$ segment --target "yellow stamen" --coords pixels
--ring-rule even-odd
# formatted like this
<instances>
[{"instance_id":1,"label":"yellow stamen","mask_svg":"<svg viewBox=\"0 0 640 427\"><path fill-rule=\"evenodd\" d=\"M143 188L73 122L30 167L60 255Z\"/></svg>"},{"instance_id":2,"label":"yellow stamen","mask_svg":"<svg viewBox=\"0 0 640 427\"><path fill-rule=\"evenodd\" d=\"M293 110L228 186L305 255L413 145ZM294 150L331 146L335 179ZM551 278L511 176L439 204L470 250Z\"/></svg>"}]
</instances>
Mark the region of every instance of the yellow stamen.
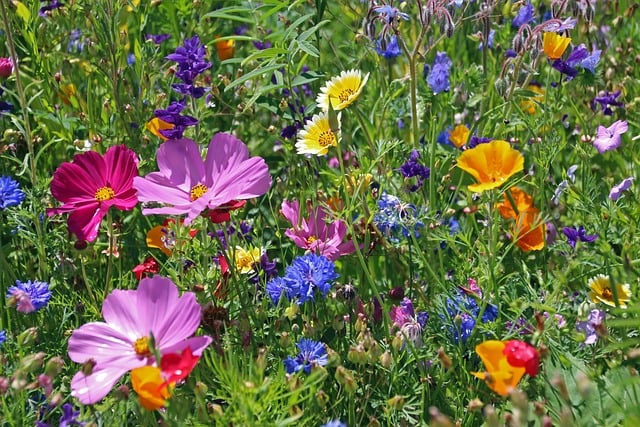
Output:
<instances>
[{"instance_id":1,"label":"yellow stamen","mask_svg":"<svg viewBox=\"0 0 640 427\"><path fill-rule=\"evenodd\" d=\"M114 198L115 196L115 192L112 188L108 186L105 186L98 189L95 194L95 199L98 201L106 201Z\"/></svg>"},{"instance_id":2,"label":"yellow stamen","mask_svg":"<svg viewBox=\"0 0 640 427\"><path fill-rule=\"evenodd\" d=\"M208 190L208 188L203 184L198 184L191 188L190 193L190 197L191 201L194 201L198 199L204 195Z\"/></svg>"},{"instance_id":3,"label":"yellow stamen","mask_svg":"<svg viewBox=\"0 0 640 427\"><path fill-rule=\"evenodd\" d=\"M147 337L141 337L134 342L133 346L135 351L137 355L142 356L149 356L150 354L149 343L148 344L149 338Z\"/></svg>"}]
</instances>

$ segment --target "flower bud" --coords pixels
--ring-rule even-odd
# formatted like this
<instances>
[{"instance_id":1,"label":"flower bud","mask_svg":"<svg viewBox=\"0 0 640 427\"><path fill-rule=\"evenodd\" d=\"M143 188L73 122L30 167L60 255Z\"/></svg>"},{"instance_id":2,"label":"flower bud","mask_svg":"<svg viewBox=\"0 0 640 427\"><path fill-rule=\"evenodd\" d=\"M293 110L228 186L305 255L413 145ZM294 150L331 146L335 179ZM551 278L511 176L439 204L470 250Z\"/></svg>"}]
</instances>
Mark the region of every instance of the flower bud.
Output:
<instances>
[{"instance_id":1,"label":"flower bud","mask_svg":"<svg viewBox=\"0 0 640 427\"><path fill-rule=\"evenodd\" d=\"M387 369L393 364L394 360L392 353L388 350L387 350L379 357L379 361L382 366Z\"/></svg>"},{"instance_id":2,"label":"flower bud","mask_svg":"<svg viewBox=\"0 0 640 427\"><path fill-rule=\"evenodd\" d=\"M29 347L34 344L37 339L38 335L38 331L36 327L32 327L27 329L18 335L17 339L18 345L24 349L25 347Z\"/></svg>"},{"instance_id":3,"label":"flower bud","mask_svg":"<svg viewBox=\"0 0 640 427\"><path fill-rule=\"evenodd\" d=\"M47 361L45 368L45 374L53 378L54 378L61 372L64 365L64 361L60 356L55 356Z\"/></svg>"},{"instance_id":4,"label":"flower bud","mask_svg":"<svg viewBox=\"0 0 640 427\"><path fill-rule=\"evenodd\" d=\"M32 372L39 368L43 365L44 358L46 357L46 353L40 352L39 353L31 354L24 357L20 362L20 368L28 372Z\"/></svg>"}]
</instances>

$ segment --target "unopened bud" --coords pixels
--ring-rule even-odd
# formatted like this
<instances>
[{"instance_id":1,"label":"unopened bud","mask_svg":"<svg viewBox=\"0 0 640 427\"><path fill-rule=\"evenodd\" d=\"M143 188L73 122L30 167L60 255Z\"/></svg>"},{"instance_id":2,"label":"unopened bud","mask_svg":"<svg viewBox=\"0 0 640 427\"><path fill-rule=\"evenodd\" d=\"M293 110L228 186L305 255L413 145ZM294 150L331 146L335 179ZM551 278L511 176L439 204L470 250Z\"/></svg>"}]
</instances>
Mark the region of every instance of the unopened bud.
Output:
<instances>
[{"instance_id":1,"label":"unopened bud","mask_svg":"<svg viewBox=\"0 0 640 427\"><path fill-rule=\"evenodd\" d=\"M29 347L34 344L38 336L38 331L36 327L32 327L27 329L18 335L17 339L18 345L24 349L25 347Z\"/></svg>"},{"instance_id":2,"label":"unopened bud","mask_svg":"<svg viewBox=\"0 0 640 427\"><path fill-rule=\"evenodd\" d=\"M20 362L20 368L23 369L27 372L32 372L39 368L43 365L44 359L46 357L46 353L40 352L39 353L31 354L24 357Z\"/></svg>"},{"instance_id":3,"label":"unopened bud","mask_svg":"<svg viewBox=\"0 0 640 427\"><path fill-rule=\"evenodd\" d=\"M379 359L380 363L383 367L387 369L393 364L394 360L392 353L388 350L386 350L380 357Z\"/></svg>"},{"instance_id":4,"label":"unopened bud","mask_svg":"<svg viewBox=\"0 0 640 427\"><path fill-rule=\"evenodd\" d=\"M387 400L387 404L388 408L394 410L398 411L402 409L404 407L405 401L405 396L396 395L390 399Z\"/></svg>"},{"instance_id":5,"label":"unopened bud","mask_svg":"<svg viewBox=\"0 0 640 427\"><path fill-rule=\"evenodd\" d=\"M450 369L452 366L452 361L450 357L446 354L442 346L438 350L438 357L443 365L444 369Z\"/></svg>"},{"instance_id":6,"label":"unopened bud","mask_svg":"<svg viewBox=\"0 0 640 427\"><path fill-rule=\"evenodd\" d=\"M45 373L52 378L54 378L61 372L64 365L64 361L60 356L55 356L47 361L45 368Z\"/></svg>"}]
</instances>

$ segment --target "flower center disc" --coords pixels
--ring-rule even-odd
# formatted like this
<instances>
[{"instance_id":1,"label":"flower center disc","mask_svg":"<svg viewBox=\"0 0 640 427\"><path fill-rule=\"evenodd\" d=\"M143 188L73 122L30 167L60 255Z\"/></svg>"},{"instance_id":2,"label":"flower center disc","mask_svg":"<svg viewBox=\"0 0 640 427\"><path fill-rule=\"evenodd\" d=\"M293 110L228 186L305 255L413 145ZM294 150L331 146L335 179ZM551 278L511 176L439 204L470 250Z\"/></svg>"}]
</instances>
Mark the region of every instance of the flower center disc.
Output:
<instances>
[{"instance_id":1,"label":"flower center disc","mask_svg":"<svg viewBox=\"0 0 640 427\"><path fill-rule=\"evenodd\" d=\"M106 201L114 198L115 196L115 192L112 188L108 186L105 186L98 189L95 194L95 199L98 201Z\"/></svg>"},{"instance_id":2,"label":"flower center disc","mask_svg":"<svg viewBox=\"0 0 640 427\"><path fill-rule=\"evenodd\" d=\"M133 345L135 351L138 356L142 356L145 357L149 355L150 355L150 351L148 343L148 337L141 337L136 340Z\"/></svg>"},{"instance_id":3,"label":"flower center disc","mask_svg":"<svg viewBox=\"0 0 640 427\"><path fill-rule=\"evenodd\" d=\"M191 201L194 201L198 199L205 194L208 190L208 188L203 184L198 184L191 188L190 193L190 197Z\"/></svg>"},{"instance_id":4,"label":"flower center disc","mask_svg":"<svg viewBox=\"0 0 640 427\"><path fill-rule=\"evenodd\" d=\"M602 290L602 297L608 300L613 300L613 295L611 289L607 287Z\"/></svg>"},{"instance_id":5,"label":"flower center disc","mask_svg":"<svg viewBox=\"0 0 640 427\"><path fill-rule=\"evenodd\" d=\"M349 88L346 88L341 91L338 97L341 102L344 102L348 100L350 96L351 96L355 93L353 89Z\"/></svg>"},{"instance_id":6,"label":"flower center disc","mask_svg":"<svg viewBox=\"0 0 640 427\"><path fill-rule=\"evenodd\" d=\"M335 140L335 138L334 134L330 131L323 131L320 135L318 139L319 146L326 147L334 144Z\"/></svg>"}]
</instances>

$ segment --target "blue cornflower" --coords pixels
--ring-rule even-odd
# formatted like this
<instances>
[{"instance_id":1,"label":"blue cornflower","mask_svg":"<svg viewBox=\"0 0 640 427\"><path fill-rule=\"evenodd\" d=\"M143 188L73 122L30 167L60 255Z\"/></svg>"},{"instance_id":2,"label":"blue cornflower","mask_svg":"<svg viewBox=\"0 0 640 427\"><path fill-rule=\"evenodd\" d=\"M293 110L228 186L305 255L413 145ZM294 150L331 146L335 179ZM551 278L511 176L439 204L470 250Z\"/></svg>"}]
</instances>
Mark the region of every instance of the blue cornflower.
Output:
<instances>
[{"instance_id":1,"label":"blue cornflower","mask_svg":"<svg viewBox=\"0 0 640 427\"><path fill-rule=\"evenodd\" d=\"M10 299L10 304L15 305L17 310L23 313L30 313L39 310L47 305L50 300L52 295L47 282L31 281L24 282L16 281L16 286L13 286L8 289L7 298Z\"/></svg>"},{"instance_id":2,"label":"blue cornflower","mask_svg":"<svg viewBox=\"0 0 640 427\"><path fill-rule=\"evenodd\" d=\"M409 160L400 166L399 170L405 178L418 177L418 181L416 185L412 185L409 189L409 191L413 192L418 190L422 185L424 180L429 179L430 175L430 169L426 166L419 163L420 153L416 150L412 150Z\"/></svg>"},{"instance_id":3,"label":"blue cornflower","mask_svg":"<svg viewBox=\"0 0 640 427\"><path fill-rule=\"evenodd\" d=\"M518 28L523 25L530 23L534 18L534 9L531 3L527 2L526 4L520 7L516 16L512 21L512 27Z\"/></svg>"},{"instance_id":4,"label":"blue cornflower","mask_svg":"<svg viewBox=\"0 0 640 427\"><path fill-rule=\"evenodd\" d=\"M0 330L0 347L5 343L7 338L6 331L2 330Z\"/></svg>"},{"instance_id":5,"label":"blue cornflower","mask_svg":"<svg viewBox=\"0 0 640 427\"><path fill-rule=\"evenodd\" d=\"M613 111L611 107L617 107L624 108L624 103L616 100L621 94L621 91L617 91L612 93L606 91L602 92L590 102L591 109L595 112L599 103L603 114L604 115L611 116L613 115Z\"/></svg>"},{"instance_id":6,"label":"blue cornflower","mask_svg":"<svg viewBox=\"0 0 640 427\"><path fill-rule=\"evenodd\" d=\"M398 197L383 192L378 202L378 211L374 216L373 221L378 229L390 242L397 243L400 235L407 238L413 234L416 238L420 237L419 229L424 227L424 223L417 218L419 213L418 209L414 205L402 202Z\"/></svg>"},{"instance_id":7,"label":"blue cornflower","mask_svg":"<svg viewBox=\"0 0 640 427\"><path fill-rule=\"evenodd\" d=\"M433 65L431 68L425 63L424 72L427 82L434 92L434 94L449 91L450 87L450 70L452 66L452 62L445 52L437 52Z\"/></svg>"},{"instance_id":8,"label":"blue cornflower","mask_svg":"<svg viewBox=\"0 0 640 427\"><path fill-rule=\"evenodd\" d=\"M562 231L568 239L568 243L574 250L578 241L587 242L592 242L596 240L598 236L598 234L587 235L584 226L579 226L578 228L572 227L564 227Z\"/></svg>"},{"instance_id":9,"label":"blue cornflower","mask_svg":"<svg viewBox=\"0 0 640 427\"><path fill-rule=\"evenodd\" d=\"M344 423L339 420L331 420L319 427L347 427L347 424Z\"/></svg>"},{"instance_id":10,"label":"blue cornflower","mask_svg":"<svg viewBox=\"0 0 640 427\"><path fill-rule=\"evenodd\" d=\"M295 358L289 357L283 361L287 373L291 374L302 370L308 374L311 372L311 368L316 365L323 366L328 363L328 356L324 344L321 342L317 342L303 337L297 344L297 346L299 353Z\"/></svg>"},{"instance_id":11,"label":"blue cornflower","mask_svg":"<svg viewBox=\"0 0 640 427\"><path fill-rule=\"evenodd\" d=\"M335 271L335 264L324 256L309 253L303 256L296 258L286 270L284 277L278 277L268 282L266 286L266 290L274 303L278 303L284 293L289 300L297 299L297 304L302 304L309 300L314 300L315 289L318 289L323 296L326 296L338 275Z\"/></svg>"},{"instance_id":12,"label":"blue cornflower","mask_svg":"<svg viewBox=\"0 0 640 427\"><path fill-rule=\"evenodd\" d=\"M401 54L401 50L398 44L397 37L396 35L393 35L387 39L386 37L382 36L376 41L376 52L380 55L387 59L393 59Z\"/></svg>"},{"instance_id":13,"label":"blue cornflower","mask_svg":"<svg viewBox=\"0 0 640 427\"><path fill-rule=\"evenodd\" d=\"M465 343L471 334L476 324L476 320L480 312L480 308L477 303L476 298L468 294L459 289L453 298L447 298L445 305L449 319L454 321L453 325L447 326L455 341ZM481 317L481 323L487 323L496 320L498 316L498 310L496 306L488 303ZM444 319L446 316L440 316Z\"/></svg>"},{"instance_id":14,"label":"blue cornflower","mask_svg":"<svg viewBox=\"0 0 640 427\"><path fill-rule=\"evenodd\" d=\"M18 182L7 176L0 176L0 210L3 210L9 207L16 206L20 204L23 200L25 196L24 192L20 188Z\"/></svg>"},{"instance_id":15,"label":"blue cornflower","mask_svg":"<svg viewBox=\"0 0 640 427\"><path fill-rule=\"evenodd\" d=\"M183 83L177 84L173 84L172 88L177 92L184 95L190 95L195 98L201 98L208 89L194 86L193 84L196 77L211 67L211 63L205 60L206 51L198 36L193 37L185 40L183 45L178 47L174 53L167 56L166 59L174 61L178 63L178 69L175 74Z\"/></svg>"}]
</instances>

